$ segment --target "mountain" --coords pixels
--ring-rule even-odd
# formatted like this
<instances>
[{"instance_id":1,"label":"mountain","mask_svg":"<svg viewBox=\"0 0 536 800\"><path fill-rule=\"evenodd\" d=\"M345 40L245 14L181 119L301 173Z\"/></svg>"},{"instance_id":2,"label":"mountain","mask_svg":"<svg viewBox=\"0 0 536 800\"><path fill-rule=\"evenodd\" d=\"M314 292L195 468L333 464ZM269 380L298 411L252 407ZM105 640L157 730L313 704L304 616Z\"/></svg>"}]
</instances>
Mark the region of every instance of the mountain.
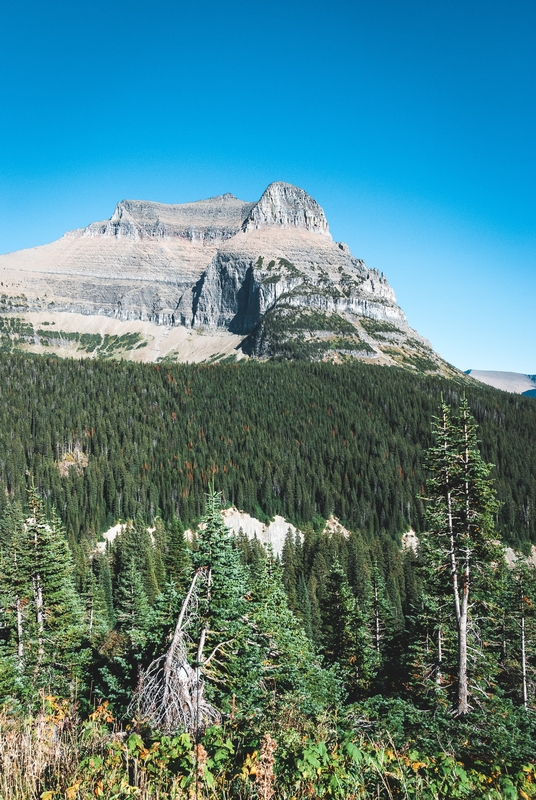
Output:
<instances>
[{"instance_id":1,"label":"mountain","mask_svg":"<svg viewBox=\"0 0 536 800\"><path fill-rule=\"evenodd\" d=\"M473 370L468 370L466 374L479 381L495 388L512 393L522 394L526 396L536 397L536 375L528 375L512 372Z\"/></svg>"},{"instance_id":2,"label":"mountain","mask_svg":"<svg viewBox=\"0 0 536 800\"><path fill-rule=\"evenodd\" d=\"M444 374L459 374L435 353L427 340L410 328L386 278L352 255L346 243L333 242L325 215L319 204L303 190L287 183L271 183L257 203L241 201L231 194L179 205L130 200L119 202L110 220L69 232L51 244L0 256L1 313L17 316L0 322L4 350L14 346L38 353L51 349L62 355L85 354L127 357L136 360L213 361L227 356L341 361L354 358Z\"/></svg>"}]
</instances>

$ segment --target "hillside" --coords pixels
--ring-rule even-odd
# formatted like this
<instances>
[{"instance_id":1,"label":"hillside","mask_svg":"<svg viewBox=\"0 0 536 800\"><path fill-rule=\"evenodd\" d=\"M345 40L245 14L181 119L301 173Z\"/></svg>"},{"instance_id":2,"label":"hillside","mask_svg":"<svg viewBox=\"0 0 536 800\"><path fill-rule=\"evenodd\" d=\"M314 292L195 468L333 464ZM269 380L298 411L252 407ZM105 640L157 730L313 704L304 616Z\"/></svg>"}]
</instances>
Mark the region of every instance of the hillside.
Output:
<instances>
[{"instance_id":1,"label":"hillside","mask_svg":"<svg viewBox=\"0 0 536 800\"><path fill-rule=\"evenodd\" d=\"M257 363L163 366L102 359L58 359L3 353L0 360L0 792L4 797L33 798L131 796L192 798L197 781L200 797L258 798L268 763L276 797L451 797L493 798L529 796L534 787L535 571L536 454L528 445L536 426L534 400L469 383L361 363ZM461 421L442 408L453 425L447 445L449 498L454 497L456 516L435 487L445 474L441 426L431 426L442 400L459 409L464 391L480 427L481 447L475 440L469 415L471 471L457 468L467 452ZM452 601L452 586L463 568L468 595L467 659ZM468 707L460 713L460 674L469 673ZM423 515L427 491L443 516ZM501 547L501 539L534 556L529 561ZM501 509L480 452L497 465L492 471ZM446 518L455 518L455 537L445 536ZM473 531L468 538L465 525L467 502ZM436 480L428 483L427 454Z\"/></svg>"},{"instance_id":2,"label":"hillside","mask_svg":"<svg viewBox=\"0 0 536 800\"><path fill-rule=\"evenodd\" d=\"M75 542L93 536L123 518L134 518L138 512L148 519L159 513L169 520L177 513L186 524L202 513L205 491L212 476L226 501L264 521L278 514L299 525L335 514L348 528L360 528L375 536L382 530L396 538L409 526L422 531L422 497L425 475L421 451L431 443L430 420L437 410L441 394L456 404L464 390L480 426L484 457L496 465L496 486L503 505L498 517L501 534L513 544L536 542L536 454L527 444L536 428L536 407L531 399L500 393L490 388L425 376L414 377L409 371L353 362L348 364L266 363L247 362L234 365L177 365L168 367L103 360L66 360L37 358L14 353L0 356L0 504L11 498L25 499L26 470L35 477L36 484L61 513ZM87 457L87 468L74 468L63 478L57 463L76 444Z\"/></svg>"}]
</instances>

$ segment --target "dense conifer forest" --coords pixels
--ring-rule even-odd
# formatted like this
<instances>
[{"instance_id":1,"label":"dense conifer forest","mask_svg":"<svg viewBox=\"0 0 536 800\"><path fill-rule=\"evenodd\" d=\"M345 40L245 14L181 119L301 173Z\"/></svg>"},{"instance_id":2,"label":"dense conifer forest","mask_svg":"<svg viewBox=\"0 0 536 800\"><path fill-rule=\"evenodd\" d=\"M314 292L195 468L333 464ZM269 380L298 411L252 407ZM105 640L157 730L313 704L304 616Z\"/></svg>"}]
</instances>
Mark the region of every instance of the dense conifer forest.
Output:
<instances>
[{"instance_id":1,"label":"dense conifer forest","mask_svg":"<svg viewBox=\"0 0 536 800\"><path fill-rule=\"evenodd\" d=\"M472 385L362 364L255 363L187 366L138 365L101 360L72 362L6 353L0 361L0 798L84 799L91 797L190 798L536 798L536 576L522 556L507 566L503 542L528 552L535 538L536 458L531 444L536 426L535 400ZM303 536L288 535L280 558L254 540L227 532L220 509L231 502L265 520L279 512L300 526ZM121 518L127 526L111 545L96 547L101 532ZM348 528L349 536L325 533L324 522L334 512ZM410 525L420 534L418 548L401 549L400 536ZM184 536L187 525L197 530L190 542Z\"/></svg>"},{"instance_id":2,"label":"dense conifer forest","mask_svg":"<svg viewBox=\"0 0 536 800\"><path fill-rule=\"evenodd\" d=\"M397 369L363 364L249 363L234 365L183 365L167 367L100 360L67 361L5 354L0 361L0 504L12 499L23 500L29 473L48 504L56 508L75 543L98 534L119 518L133 518L139 513L148 520L159 514L167 521L176 516L189 523L203 512L204 493L212 476L225 502L264 518L279 513L299 525L335 513L343 523L374 535L383 531L394 537L410 525L419 532L423 525L422 496L425 478L421 452L431 444L431 419L442 395L456 406L464 391L480 428L484 458L497 466L494 475L501 507L497 519L503 538L518 546L536 541L536 453L531 445L536 419L536 406L531 399Z\"/></svg>"}]
</instances>

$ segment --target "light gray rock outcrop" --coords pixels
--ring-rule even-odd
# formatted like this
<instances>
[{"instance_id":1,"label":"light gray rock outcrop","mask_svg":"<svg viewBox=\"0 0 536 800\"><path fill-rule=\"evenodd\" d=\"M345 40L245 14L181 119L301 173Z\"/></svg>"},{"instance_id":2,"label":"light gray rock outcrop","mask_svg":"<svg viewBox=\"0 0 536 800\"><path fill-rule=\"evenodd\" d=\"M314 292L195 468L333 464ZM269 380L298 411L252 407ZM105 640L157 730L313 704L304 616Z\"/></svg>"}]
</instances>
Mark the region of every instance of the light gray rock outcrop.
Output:
<instances>
[{"instance_id":1,"label":"light gray rock outcrop","mask_svg":"<svg viewBox=\"0 0 536 800\"><path fill-rule=\"evenodd\" d=\"M536 376L512 372L498 371L472 370L468 370L466 374L479 381L495 388L514 393L522 394L536 398Z\"/></svg>"},{"instance_id":2,"label":"light gray rock outcrop","mask_svg":"<svg viewBox=\"0 0 536 800\"><path fill-rule=\"evenodd\" d=\"M331 238L327 221L323 210L318 203L303 190L290 184L282 182L275 182L269 185L258 202L254 204L242 227L243 232L274 226L281 229L299 228Z\"/></svg>"},{"instance_id":3,"label":"light gray rock outcrop","mask_svg":"<svg viewBox=\"0 0 536 800\"><path fill-rule=\"evenodd\" d=\"M169 239L182 238L192 243L203 244L217 244L235 235L239 230L254 205L239 200L230 193L206 200L177 205L170 205L147 201L125 200L118 203L110 220L90 224L87 228L69 232L65 235L70 238L83 237L114 237L134 240L147 239Z\"/></svg>"}]
</instances>

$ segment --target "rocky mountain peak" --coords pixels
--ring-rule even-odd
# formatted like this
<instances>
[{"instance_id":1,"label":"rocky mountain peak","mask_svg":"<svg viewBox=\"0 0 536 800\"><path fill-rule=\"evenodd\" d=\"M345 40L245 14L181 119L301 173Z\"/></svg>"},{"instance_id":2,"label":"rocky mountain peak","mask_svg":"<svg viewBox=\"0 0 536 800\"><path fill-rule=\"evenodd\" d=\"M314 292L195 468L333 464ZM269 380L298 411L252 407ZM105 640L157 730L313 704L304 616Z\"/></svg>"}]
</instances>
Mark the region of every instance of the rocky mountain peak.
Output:
<instances>
[{"instance_id":1,"label":"rocky mountain peak","mask_svg":"<svg viewBox=\"0 0 536 800\"><path fill-rule=\"evenodd\" d=\"M258 202L254 205L242 226L243 232L275 226L281 228L301 228L313 233L319 234L331 239L329 228L323 209L314 199L303 190L291 184L283 182L275 182L269 185Z\"/></svg>"},{"instance_id":2,"label":"rocky mountain peak","mask_svg":"<svg viewBox=\"0 0 536 800\"><path fill-rule=\"evenodd\" d=\"M210 340L252 357L343 361L355 357L422 371L449 373L449 367L433 352L429 343L410 328L386 278L353 255L345 243L333 241L323 209L308 193L292 184L278 181L269 185L257 202L246 202L229 193L193 202L173 204L127 199L118 203L111 218L68 233L49 245L0 256L0 276L4 289L0 301L0 314L29 314L74 313L94 320L67 330L68 338L43 334L43 344L35 343L31 347L52 347L52 342L67 343L86 332L100 336L102 316L135 323L138 336L140 323L167 327L165 334L153 334L160 341L182 341L185 349L175 356L189 361L194 353L209 355ZM152 352L163 358L159 343ZM47 319L43 324L56 325L56 320ZM38 322L35 335L40 343Z\"/></svg>"}]
</instances>

